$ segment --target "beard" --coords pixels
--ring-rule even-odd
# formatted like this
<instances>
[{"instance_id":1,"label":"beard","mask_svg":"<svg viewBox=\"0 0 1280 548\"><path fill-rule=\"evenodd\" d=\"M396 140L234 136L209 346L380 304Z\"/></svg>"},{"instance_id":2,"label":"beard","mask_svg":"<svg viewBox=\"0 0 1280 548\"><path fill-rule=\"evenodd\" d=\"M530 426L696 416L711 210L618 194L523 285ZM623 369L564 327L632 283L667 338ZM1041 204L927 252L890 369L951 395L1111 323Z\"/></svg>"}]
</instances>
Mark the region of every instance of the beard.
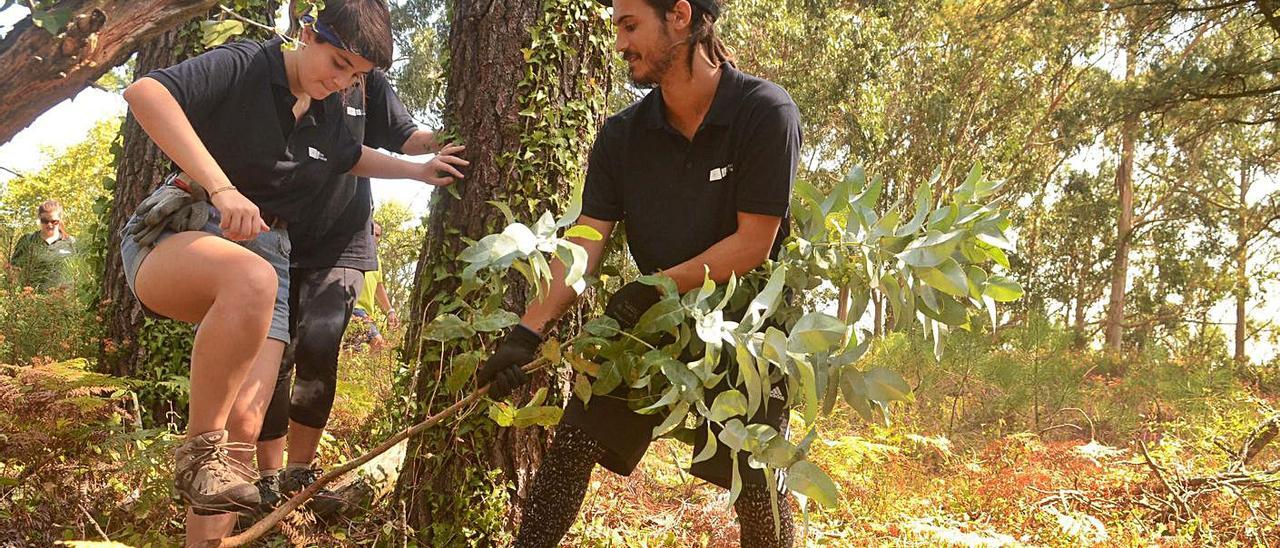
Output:
<instances>
[{"instance_id":1,"label":"beard","mask_svg":"<svg viewBox=\"0 0 1280 548\"><path fill-rule=\"evenodd\" d=\"M666 75L674 64L676 54L678 50L676 41L671 38L664 23L662 30L662 35L666 42L663 46L654 49L654 52L647 56L648 72L643 74L638 73L635 67L630 67L629 75L630 79L635 86L648 89L656 87ZM640 60L647 59L633 52L626 52L624 57L628 58L635 57Z\"/></svg>"}]
</instances>

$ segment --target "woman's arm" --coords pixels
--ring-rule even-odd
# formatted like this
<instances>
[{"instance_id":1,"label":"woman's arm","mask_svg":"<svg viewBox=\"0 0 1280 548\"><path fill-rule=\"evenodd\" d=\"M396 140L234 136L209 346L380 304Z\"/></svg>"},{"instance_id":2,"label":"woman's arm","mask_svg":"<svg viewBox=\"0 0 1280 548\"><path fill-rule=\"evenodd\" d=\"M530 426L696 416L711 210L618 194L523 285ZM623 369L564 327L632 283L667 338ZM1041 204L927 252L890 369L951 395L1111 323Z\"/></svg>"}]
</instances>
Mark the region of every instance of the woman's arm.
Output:
<instances>
[{"instance_id":1,"label":"woman's arm","mask_svg":"<svg viewBox=\"0 0 1280 548\"><path fill-rule=\"evenodd\" d=\"M365 145L360 158L349 172L359 177L366 177L390 179L414 179L436 186L445 186L465 177L458 168L469 166L469 162L454 155L466 149L460 146L449 145L445 147L431 161L424 163L415 163L390 156Z\"/></svg>"},{"instance_id":2,"label":"woman's arm","mask_svg":"<svg viewBox=\"0 0 1280 548\"><path fill-rule=\"evenodd\" d=\"M231 186L231 182L199 138L178 102L166 88L154 79L143 77L128 87L123 95L138 123L157 145L168 156L190 177L211 193L211 201L222 214L222 227L228 239L239 240L253 239L259 232L270 229L263 222L257 207L235 189L218 191Z\"/></svg>"}]
</instances>

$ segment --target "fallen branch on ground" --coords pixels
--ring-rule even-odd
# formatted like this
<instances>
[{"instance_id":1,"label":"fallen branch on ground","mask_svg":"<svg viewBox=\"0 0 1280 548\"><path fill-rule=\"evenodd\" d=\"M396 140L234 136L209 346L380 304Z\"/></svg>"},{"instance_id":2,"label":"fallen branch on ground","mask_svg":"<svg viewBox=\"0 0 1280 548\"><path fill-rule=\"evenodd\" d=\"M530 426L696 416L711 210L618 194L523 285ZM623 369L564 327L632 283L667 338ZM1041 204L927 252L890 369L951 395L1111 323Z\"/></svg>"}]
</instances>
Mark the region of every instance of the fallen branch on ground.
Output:
<instances>
[{"instance_id":1,"label":"fallen branch on ground","mask_svg":"<svg viewBox=\"0 0 1280 548\"><path fill-rule=\"evenodd\" d=\"M260 537L275 526L286 516L294 510L300 507L326 485L390 449L398 443L423 431L456 414L462 409L484 396L488 391L489 385L477 389L464 398L438 413L429 417L418 423L405 429L358 457L343 464L323 475L305 489L294 496L240 534L222 539L218 542L210 541L207 545L222 547L233 547L244 546ZM524 372L532 372L547 366L546 358L540 358L523 367Z\"/></svg>"}]
</instances>

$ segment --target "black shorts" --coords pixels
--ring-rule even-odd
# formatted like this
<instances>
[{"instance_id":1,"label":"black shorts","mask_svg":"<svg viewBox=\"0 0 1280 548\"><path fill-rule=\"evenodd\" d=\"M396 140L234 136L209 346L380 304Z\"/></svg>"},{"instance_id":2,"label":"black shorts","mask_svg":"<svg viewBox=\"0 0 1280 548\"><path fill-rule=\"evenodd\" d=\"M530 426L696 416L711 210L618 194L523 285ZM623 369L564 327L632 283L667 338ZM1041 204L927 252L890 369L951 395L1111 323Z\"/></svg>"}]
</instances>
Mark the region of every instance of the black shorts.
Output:
<instances>
[{"instance_id":1,"label":"black shorts","mask_svg":"<svg viewBox=\"0 0 1280 548\"><path fill-rule=\"evenodd\" d=\"M626 398L629 389L624 385L610 394L593 396L586 406L577 396L571 396L560 423L571 425L585 431L604 447L605 453L598 463L610 471L626 476L632 473L645 453L652 440L652 431L665 420L666 415L661 413L647 415L638 413L629 408ZM712 458L691 465L689 472L695 476L727 489L732 485L732 461L729 448L721 442ZM788 414L786 407L786 379L774 384L770 395L749 422L769 424L785 435ZM749 467L747 452L738 452L738 467L743 484L767 485L763 470ZM695 436L693 454L698 454L706 443L707 428L699 427ZM705 392L706 402L714 401L715 396L729 387L728 376L721 383ZM722 428L711 422L711 430L718 435ZM726 358L732 355L732 351L726 351Z\"/></svg>"}]
</instances>

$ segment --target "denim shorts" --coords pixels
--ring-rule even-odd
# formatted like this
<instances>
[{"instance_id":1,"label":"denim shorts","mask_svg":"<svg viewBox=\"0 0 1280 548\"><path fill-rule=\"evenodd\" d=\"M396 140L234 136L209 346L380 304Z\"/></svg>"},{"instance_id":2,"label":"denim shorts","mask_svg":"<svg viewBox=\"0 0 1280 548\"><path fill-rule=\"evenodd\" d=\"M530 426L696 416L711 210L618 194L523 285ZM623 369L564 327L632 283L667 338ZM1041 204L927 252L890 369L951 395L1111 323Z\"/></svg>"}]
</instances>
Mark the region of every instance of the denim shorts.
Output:
<instances>
[{"instance_id":1,"label":"denim shorts","mask_svg":"<svg viewBox=\"0 0 1280 548\"><path fill-rule=\"evenodd\" d=\"M288 304L289 288L290 241L287 229L280 227L261 233L252 240L244 242L235 242L267 261L275 270L278 280L278 285L268 337L289 344L288 324L289 308ZM141 247L128 233L135 225L143 221L135 214L130 218L121 232L121 256L128 285L136 297L136 275L146 255ZM200 231L222 237L219 211L211 207L210 219ZM156 240L156 244L177 232L165 230Z\"/></svg>"}]
</instances>

